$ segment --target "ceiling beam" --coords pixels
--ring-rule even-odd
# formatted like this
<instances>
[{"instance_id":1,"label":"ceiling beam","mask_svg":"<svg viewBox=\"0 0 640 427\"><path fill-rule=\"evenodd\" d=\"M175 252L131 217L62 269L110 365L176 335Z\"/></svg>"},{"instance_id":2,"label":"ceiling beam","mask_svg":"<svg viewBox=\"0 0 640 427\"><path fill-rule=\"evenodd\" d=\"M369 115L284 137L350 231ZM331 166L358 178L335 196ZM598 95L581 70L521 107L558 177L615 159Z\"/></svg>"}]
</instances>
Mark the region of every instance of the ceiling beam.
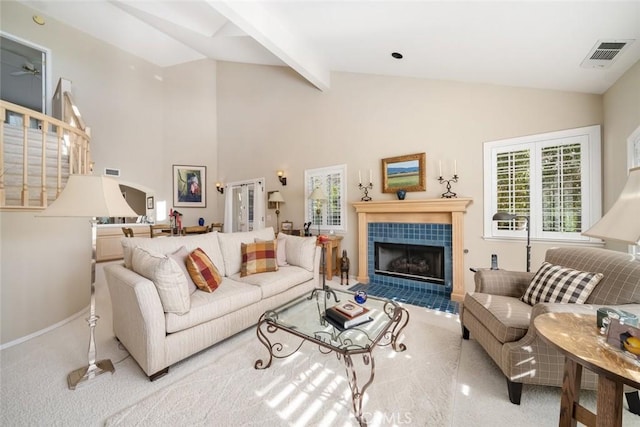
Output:
<instances>
[{"instance_id":1,"label":"ceiling beam","mask_svg":"<svg viewBox=\"0 0 640 427\"><path fill-rule=\"evenodd\" d=\"M259 3L255 2L241 2L229 0L218 1L214 0L207 0L208 4L259 43L316 87L322 91L330 89L330 71L321 61L310 47L305 45L304 41L290 33L286 28Z\"/></svg>"}]
</instances>

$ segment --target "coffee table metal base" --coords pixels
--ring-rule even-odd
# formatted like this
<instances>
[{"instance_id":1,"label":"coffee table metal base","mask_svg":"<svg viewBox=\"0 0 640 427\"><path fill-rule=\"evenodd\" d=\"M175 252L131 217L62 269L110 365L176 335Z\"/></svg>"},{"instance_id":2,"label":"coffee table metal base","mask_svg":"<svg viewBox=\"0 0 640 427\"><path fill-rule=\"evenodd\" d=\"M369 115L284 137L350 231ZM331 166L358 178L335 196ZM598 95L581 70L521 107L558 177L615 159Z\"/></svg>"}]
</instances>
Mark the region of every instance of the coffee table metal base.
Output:
<instances>
[{"instance_id":1,"label":"coffee table metal base","mask_svg":"<svg viewBox=\"0 0 640 427\"><path fill-rule=\"evenodd\" d=\"M274 322L274 315L277 319L277 313L270 311L265 312L261 317L257 326L257 336L261 343L265 346L269 353L268 360L258 359L254 365L254 369L265 369L270 367L274 358L283 359L295 354L302 346L306 340L319 345L319 351L324 354L335 352L338 359L345 363L346 374L352 397L352 402L354 414L360 426L367 426L367 422L363 415L363 400L365 392L372 383L375 376L375 360L373 356L373 349L377 346L383 347L390 346L397 352L406 351L406 345L397 341L402 331L409 322L409 312L402 307L396 307L393 318L381 341L365 349L350 350L350 349L341 350L330 345L322 338L321 334L314 338L296 332L294 328L285 328ZM269 337L280 330L285 332L290 336L296 336L302 339L299 344L290 349L280 342L272 342ZM361 355L363 364L368 369L368 378L364 378L364 384L358 378L354 364L354 359ZM339 340L339 333L332 337Z\"/></svg>"}]
</instances>

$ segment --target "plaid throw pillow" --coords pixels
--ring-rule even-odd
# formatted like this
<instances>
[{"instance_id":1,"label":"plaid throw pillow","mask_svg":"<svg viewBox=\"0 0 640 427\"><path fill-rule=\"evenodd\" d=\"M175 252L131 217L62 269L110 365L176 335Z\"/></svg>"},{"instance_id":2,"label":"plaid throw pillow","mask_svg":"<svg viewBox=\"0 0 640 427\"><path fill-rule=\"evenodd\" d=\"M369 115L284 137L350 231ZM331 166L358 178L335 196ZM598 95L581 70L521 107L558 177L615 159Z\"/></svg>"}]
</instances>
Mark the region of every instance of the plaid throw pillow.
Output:
<instances>
[{"instance_id":1,"label":"plaid throw pillow","mask_svg":"<svg viewBox=\"0 0 640 427\"><path fill-rule=\"evenodd\" d=\"M274 271L278 271L278 266L276 256L276 240L268 241L250 243L241 243L242 260L241 271L240 270L241 278L251 274Z\"/></svg>"},{"instance_id":2,"label":"plaid throw pillow","mask_svg":"<svg viewBox=\"0 0 640 427\"><path fill-rule=\"evenodd\" d=\"M599 273L584 272L552 264L544 261L541 267L533 278L521 300L528 304L533 305L539 302L566 303L576 303L580 304L584 303L598 282L602 279L603 275Z\"/></svg>"},{"instance_id":3,"label":"plaid throw pillow","mask_svg":"<svg viewBox=\"0 0 640 427\"><path fill-rule=\"evenodd\" d=\"M211 293L216 290L222 281L222 277L215 266L207 255L201 248L197 248L189 254L186 261L187 269L193 281L200 290Z\"/></svg>"}]
</instances>

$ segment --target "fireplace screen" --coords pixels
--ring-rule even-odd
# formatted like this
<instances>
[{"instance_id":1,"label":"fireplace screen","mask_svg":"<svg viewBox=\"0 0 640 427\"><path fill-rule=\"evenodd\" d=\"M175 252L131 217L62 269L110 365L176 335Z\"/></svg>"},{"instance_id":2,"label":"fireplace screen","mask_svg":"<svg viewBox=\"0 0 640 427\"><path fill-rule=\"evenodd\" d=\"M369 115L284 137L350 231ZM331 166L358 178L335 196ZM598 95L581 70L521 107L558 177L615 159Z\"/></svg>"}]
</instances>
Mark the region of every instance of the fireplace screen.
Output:
<instances>
[{"instance_id":1,"label":"fireplace screen","mask_svg":"<svg viewBox=\"0 0 640 427\"><path fill-rule=\"evenodd\" d=\"M432 246L408 244L388 243L375 242L375 273L384 275L435 283L440 284L444 284L444 247L440 246Z\"/></svg>"}]
</instances>

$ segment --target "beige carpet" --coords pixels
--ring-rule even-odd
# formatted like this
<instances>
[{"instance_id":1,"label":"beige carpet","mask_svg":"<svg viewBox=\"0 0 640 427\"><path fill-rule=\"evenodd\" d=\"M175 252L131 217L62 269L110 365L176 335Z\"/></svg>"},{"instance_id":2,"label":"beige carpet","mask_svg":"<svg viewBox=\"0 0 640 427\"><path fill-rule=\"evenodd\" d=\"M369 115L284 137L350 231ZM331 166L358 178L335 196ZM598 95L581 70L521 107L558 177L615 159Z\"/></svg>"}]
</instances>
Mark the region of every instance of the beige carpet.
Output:
<instances>
[{"instance_id":1,"label":"beige carpet","mask_svg":"<svg viewBox=\"0 0 640 427\"><path fill-rule=\"evenodd\" d=\"M254 330L250 330L222 344L226 350L214 363L168 386L106 420L108 426L153 426L157 425L292 426L345 426L358 425L353 415L351 398L343 361L336 358L335 354L321 354L316 346L306 342L299 351L287 359L275 359L271 367L265 370L253 369L255 359L267 357L267 350L258 342ZM442 313L408 305L411 318L402 338L408 350L398 354L389 347L375 348L375 379L365 394L364 411L370 426L404 424L442 426L451 424L452 409L461 340L457 322ZM365 380L368 370L358 372L358 378ZM361 358L354 358L356 364L363 366Z\"/></svg>"}]
</instances>

